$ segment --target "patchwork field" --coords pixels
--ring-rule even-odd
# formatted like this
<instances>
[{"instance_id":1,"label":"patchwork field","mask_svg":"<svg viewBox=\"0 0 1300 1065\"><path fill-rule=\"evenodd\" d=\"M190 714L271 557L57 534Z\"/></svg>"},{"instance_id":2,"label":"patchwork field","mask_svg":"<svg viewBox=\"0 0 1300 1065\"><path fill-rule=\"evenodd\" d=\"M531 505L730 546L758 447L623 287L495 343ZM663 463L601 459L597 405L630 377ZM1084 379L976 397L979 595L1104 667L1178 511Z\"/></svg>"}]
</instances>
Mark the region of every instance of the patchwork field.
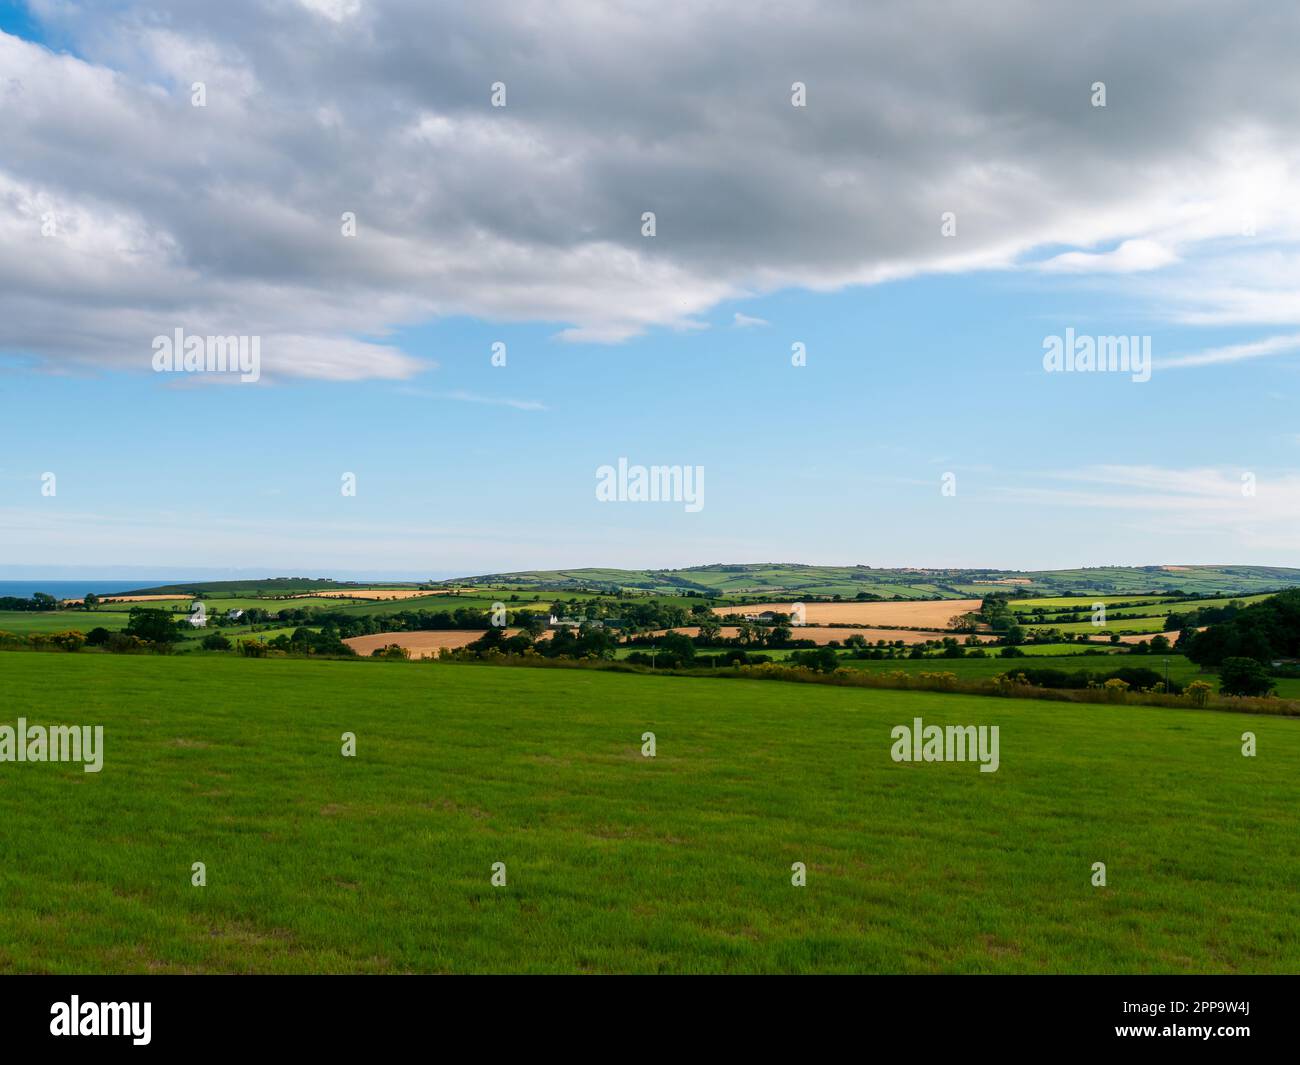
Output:
<instances>
[{"instance_id":1,"label":"patchwork field","mask_svg":"<svg viewBox=\"0 0 1300 1065\"><path fill-rule=\"evenodd\" d=\"M5 653L4 717L105 726L104 770L94 775L68 764L5 764L0 772L0 972L1293 972L1300 968L1300 856L1293 843L1300 796L1300 721L1209 712L1052 703L788 684L435 664ZM1000 770L984 775L971 763L897 764L890 759L891 729L919 717L936 724L999 726ZM1243 729L1258 734L1259 757L1240 756ZM340 757L341 733L357 734L357 758ZM1106 862L1108 887L1089 885L1095 861ZM791 886L791 863L806 863L807 887ZM643 732L656 733L657 758L641 757ZM206 863L207 887L190 886L193 862ZM506 886L489 883L495 862L506 865Z\"/></svg>"},{"instance_id":2,"label":"patchwork field","mask_svg":"<svg viewBox=\"0 0 1300 1065\"><path fill-rule=\"evenodd\" d=\"M982 606L980 599L952 599L935 601L812 603L805 604L805 621L810 624L831 625L904 626L945 629L954 616L977 610ZM733 613L754 614L770 611L789 614L792 610L793 600L782 603L770 602L746 605L742 607L716 607L714 612L721 616Z\"/></svg>"},{"instance_id":3,"label":"patchwork field","mask_svg":"<svg viewBox=\"0 0 1300 1065\"><path fill-rule=\"evenodd\" d=\"M911 599L968 598L1006 589L1027 595L1054 596L1108 595L1130 597L1159 593L1222 595L1267 592L1300 585L1300 569L1250 566L1140 567L1104 567L1043 571L1016 571L907 568L882 569L865 566L824 566L772 563L697 566L670 570L626 570L587 568L546 571L524 571L459 579L454 583L492 585L522 589L572 589L583 591L595 588L679 594L684 592L791 602L809 595L840 595L849 600L864 591L885 597L899 596Z\"/></svg>"}]
</instances>

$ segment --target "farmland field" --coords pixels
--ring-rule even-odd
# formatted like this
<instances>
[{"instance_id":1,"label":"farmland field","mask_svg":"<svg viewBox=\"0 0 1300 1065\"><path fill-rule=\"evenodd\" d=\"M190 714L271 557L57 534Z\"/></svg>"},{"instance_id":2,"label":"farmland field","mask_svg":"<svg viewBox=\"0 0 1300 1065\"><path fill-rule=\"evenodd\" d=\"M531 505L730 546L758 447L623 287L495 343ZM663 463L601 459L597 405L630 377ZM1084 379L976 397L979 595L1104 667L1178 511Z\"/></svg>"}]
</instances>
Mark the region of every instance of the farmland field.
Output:
<instances>
[{"instance_id":1,"label":"farmland field","mask_svg":"<svg viewBox=\"0 0 1300 1065\"><path fill-rule=\"evenodd\" d=\"M454 595L451 589L435 592L413 589L368 589L328 590L294 593L290 598L327 598L345 600L356 599L378 601L401 600L413 598Z\"/></svg>"},{"instance_id":2,"label":"farmland field","mask_svg":"<svg viewBox=\"0 0 1300 1065\"><path fill-rule=\"evenodd\" d=\"M102 627L111 631L121 630L128 624L129 616L126 611L95 611L91 612L66 610L62 611L0 611L0 630L21 634L55 632L75 630L85 633L96 627Z\"/></svg>"},{"instance_id":3,"label":"farmland field","mask_svg":"<svg viewBox=\"0 0 1300 1065\"><path fill-rule=\"evenodd\" d=\"M436 613L453 612L458 609L491 610L495 602L504 602L508 609L548 611L552 600L545 598L536 602L529 598L511 602L508 595L436 594L426 593L420 597L408 598L398 602L358 600L350 602L323 600L295 600L291 606L343 612L354 615L384 615L404 611L423 610Z\"/></svg>"},{"instance_id":4,"label":"farmland field","mask_svg":"<svg viewBox=\"0 0 1300 1065\"><path fill-rule=\"evenodd\" d=\"M1295 811L1300 802L1300 721L1202 711L1068 704L745 681L664 678L568 670L426 664L14 653L0 655L8 721L21 714L40 721L105 725L105 761L98 775L64 764L6 765L0 775L0 970L56 972L628 972L1294 972L1300 965L1300 858L1294 846ZM983 775L974 764L894 764L889 729L918 716L932 723L1000 726L1000 770ZM1242 758L1239 737L1247 726L1259 735L1259 757ZM340 734L357 734L357 758L340 757ZM1089 886L1095 861L1107 863L1108 887ZM807 863L807 887L790 886L794 861ZM190 886L193 862L206 862L207 887ZM490 886L492 863L506 863L507 886ZM640 755L645 731L657 734L657 758Z\"/></svg>"},{"instance_id":5,"label":"farmland field","mask_svg":"<svg viewBox=\"0 0 1300 1065\"><path fill-rule=\"evenodd\" d=\"M1255 595L1185 600L1172 600L1162 597L1098 597L1094 600L1085 599L1028 600L1011 602L1010 607L1013 612L1020 614L1032 613L1040 608L1046 608L1049 614L1070 607L1080 608L1080 617L1089 618L1093 602L1105 603L1109 607L1117 604L1115 613L1160 617L1173 613L1187 613L1201 608L1224 607L1235 601L1247 605L1267 599L1269 595Z\"/></svg>"},{"instance_id":6,"label":"farmland field","mask_svg":"<svg viewBox=\"0 0 1300 1065\"><path fill-rule=\"evenodd\" d=\"M945 630L953 616L980 609L981 599L951 599L937 601L893 602L809 603L804 606L805 621L810 624L831 625L904 626ZM768 611L790 614L793 602L782 603L770 602L746 605L742 607L717 607L714 612L720 615L735 613L751 614Z\"/></svg>"},{"instance_id":7,"label":"farmland field","mask_svg":"<svg viewBox=\"0 0 1300 1065\"><path fill-rule=\"evenodd\" d=\"M1112 633L1155 634L1164 631L1165 614L1156 616L1120 619L1107 618L1105 625L1095 626L1088 620L1058 624L1050 623L1046 625L1026 625L1027 630L1054 629L1062 633L1074 634L1083 633L1094 635Z\"/></svg>"},{"instance_id":8,"label":"farmland field","mask_svg":"<svg viewBox=\"0 0 1300 1065\"><path fill-rule=\"evenodd\" d=\"M1032 612L1040 608L1060 610L1074 608L1091 609L1092 604L1099 602L1109 606L1119 603L1147 605L1170 602L1169 597L1153 595L1105 595L1089 596L1085 595L1073 597L1053 597L1012 600L1009 605L1013 612L1022 613Z\"/></svg>"},{"instance_id":9,"label":"farmland field","mask_svg":"<svg viewBox=\"0 0 1300 1065\"><path fill-rule=\"evenodd\" d=\"M462 648L484 636L484 629L474 630L432 630L387 632L350 638L344 641L359 655L368 656L375 650L393 644L403 647L410 651L412 658L436 657L441 648ZM520 629L505 629L506 636L515 635Z\"/></svg>"}]
</instances>

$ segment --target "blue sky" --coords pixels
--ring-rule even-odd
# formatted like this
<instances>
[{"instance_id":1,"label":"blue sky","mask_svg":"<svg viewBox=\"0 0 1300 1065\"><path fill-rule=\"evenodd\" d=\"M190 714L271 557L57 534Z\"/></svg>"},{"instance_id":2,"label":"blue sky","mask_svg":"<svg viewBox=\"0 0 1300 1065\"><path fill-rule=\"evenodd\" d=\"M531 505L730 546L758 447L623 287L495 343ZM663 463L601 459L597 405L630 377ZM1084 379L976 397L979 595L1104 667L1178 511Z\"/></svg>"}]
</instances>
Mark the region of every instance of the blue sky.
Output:
<instances>
[{"instance_id":1,"label":"blue sky","mask_svg":"<svg viewBox=\"0 0 1300 1065\"><path fill-rule=\"evenodd\" d=\"M507 279L420 274L424 263L465 252L381 219L389 203L372 188L347 204L359 212L369 276L314 276L311 249L291 277L331 321L303 345L276 346L275 337L306 331L286 306L269 304L292 235L277 235L275 267L244 260L267 233L265 223L236 248L219 248L220 236L185 230L192 216L151 217L150 162L136 150L125 180L93 182L50 163L33 133L0 158L0 202L31 216L48 188L56 214L78 211L76 259L44 258L40 242L5 275L35 277L31 299L6 308L12 331L0 335L0 574L130 566L159 573L229 567L273 573L444 575L562 566L668 566L747 561L1021 568L1168 563L1300 564L1295 314L1295 223L1276 187L1295 160L1268 146L1254 150L1263 228L1247 236L1204 218L1239 206L1205 192L1190 222L1182 186L1083 206L1065 193L1006 248L994 229L964 238L965 217L1010 209L995 197L961 211L950 258L933 211L933 232L874 258L868 228L861 256L832 237L753 239L741 219L710 244L696 236L725 205L687 227L677 212L689 173L659 190L659 235L641 238L634 213L617 256L637 255L636 285L605 288L621 257L574 266L567 246L534 269L526 225L493 219L509 239L483 250ZM175 327L238 333L245 317L264 338L266 375L254 385L151 372L148 340ZM1044 373L1043 339L1071 328L1079 335L1150 335L1155 368L1144 384L1123 373ZM597 502L595 469L618 461L703 467L706 506ZM56 18L27 17L0 6L0 30L28 41L59 43L79 63L157 87L168 79L109 40L122 24L102 15L94 48ZM172 303L83 266L98 257L132 271L155 240L190 287ZM183 7L165 33L220 43L223 30ZM22 52L23 107L41 95L43 55ZM538 227L555 212L584 209L536 188ZM321 370L302 370L315 343L335 354ZM584 120L543 129L552 140L581 133ZM47 315L63 282L69 318ZM506 366L490 364L493 342L507 344ZM343 473L357 474L356 496L340 494ZM792 343L806 345L807 365L791 366ZM56 474L56 495L42 495L42 474ZM255 72L260 60L230 44Z\"/></svg>"}]
</instances>

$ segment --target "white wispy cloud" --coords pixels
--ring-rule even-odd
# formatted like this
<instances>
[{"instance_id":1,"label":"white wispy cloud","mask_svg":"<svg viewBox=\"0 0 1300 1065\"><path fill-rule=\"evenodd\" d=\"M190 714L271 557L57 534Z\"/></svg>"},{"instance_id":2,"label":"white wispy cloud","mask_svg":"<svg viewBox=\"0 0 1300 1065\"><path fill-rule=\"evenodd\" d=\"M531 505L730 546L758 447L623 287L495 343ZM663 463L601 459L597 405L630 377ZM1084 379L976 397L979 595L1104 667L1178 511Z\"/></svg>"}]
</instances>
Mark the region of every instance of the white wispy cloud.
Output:
<instances>
[{"instance_id":1,"label":"white wispy cloud","mask_svg":"<svg viewBox=\"0 0 1300 1065\"><path fill-rule=\"evenodd\" d=\"M1229 532L1245 547L1292 551L1300 550L1300 473L1220 467L1175 468L1147 465L1098 464L1075 470L1042 474L1030 479L1041 482L1002 486L999 493L1018 502L1047 507L1067 507L1090 511L1124 512L1143 523L1139 526L1147 534Z\"/></svg>"},{"instance_id":2,"label":"white wispy cloud","mask_svg":"<svg viewBox=\"0 0 1300 1065\"><path fill-rule=\"evenodd\" d=\"M1221 364L1285 354L1300 350L1300 334L1288 334L1245 343L1208 349L1195 353L1171 357L1159 360L1160 369Z\"/></svg>"},{"instance_id":3,"label":"white wispy cloud","mask_svg":"<svg viewBox=\"0 0 1300 1065\"><path fill-rule=\"evenodd\" d=\"M1041 263L1039 268L1048 272L1075 273L1128 273L1156 269L1177 261L1177 255L1173 250L1157 241L1144 239L1126 240L1112 251L1095 253L1078 251L1060 254Z\"/></svg>"},{"instance_id":4,"label":"white wispy cloud","mask_svg":"<svg viewBox=\"0 0 1300 1065\"><path fill-rule=\"evenodd\" d=\"M402 394L431 399L449 400L459 402L506 407L523 411L543 411L548 409L541 401L484 395L464 390L439 391L409 387L398 389Z\"/></svg>"}]
</instances>

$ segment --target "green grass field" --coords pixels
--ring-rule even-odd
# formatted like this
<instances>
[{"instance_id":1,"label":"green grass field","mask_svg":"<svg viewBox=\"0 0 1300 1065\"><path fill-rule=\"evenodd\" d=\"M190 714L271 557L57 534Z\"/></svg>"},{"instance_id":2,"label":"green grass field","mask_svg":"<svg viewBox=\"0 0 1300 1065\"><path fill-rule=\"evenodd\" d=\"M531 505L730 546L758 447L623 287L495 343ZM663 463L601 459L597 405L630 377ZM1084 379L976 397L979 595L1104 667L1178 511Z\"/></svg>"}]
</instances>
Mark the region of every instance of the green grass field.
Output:
<instances>
[{"instance_id":1,"label":"green grass field","mask_svg":"<svg viewBox=\"0 0 1300 1065\"><path fill-rule=\"evenodd\" d=\"M880 660L841 659L841 667L888 673L899 669L909 672L950 672L962 680L992 677L1022 669L1052 668L1068 672L1086 671L1094 673L1105 673L1126 667L1147 668L1163 675L1165 671L1164 659L1168 656L1170 681L1183 684L1199 679L1218 687L1217 673L1200 671L1196 665L1181 655L1173 654L1167 656L1156 654L1142 656L1123 654L1088 655L1072 654L1068 655L1032 654L1037 648L1026 645L1024 658L1003 658L994 654L986 658L944 659L940 658ZM1274 694L1281 698L1300 699L1300 679L1278 677Z\"/></svg>"},{"instance_id":2,"label":"green grass field","mask_svg":"<svg viewBox=\"0 0 1300 1065\"><path fill-rule=\"evenodd\" d=\"M1050 610L1080 607L1090 611L1094 603L1102 603L1108 607L1120 603L1130 603L1136 606L1170 602L1168 597L1155 595L1098 595L1097 596L1051 597L1012 600L1009 605L1011 610L1016 613L1031 613L1040 608Z\"/></svg>"},{"instance_id":3,"label":"green grass field","mask_svg":"<svg viewBox=\"0 0 1300 1065\"><path fill-rule=\"evenodd\" d=\"M106 755L99 775L65 764L0 764L0 970L57 972L886 971L1024 972L1295 971L1300 964L1300 857L1293 844L1300 795L1300 721L1223 713L1054 703L745 681L666 678L554 669L13 652L0 655L6 707L0 721L104 724ZM894 764L889 729L917 715L929 723L999 725L1001 770L983 775L974 764ZM1241 757L1242 730L1258 734L1259 757ZM1089 886L1094 861L1107 862L1109 887ZM358 758L340 757L342 732L357 733ZM192 862L206 862L208 886L190 886ZM644 731L657 733L658 757L640 756ZM794 861L807 863L807 887L790 886ZM506 863L507 886L490 886L492 863Z\"/></svg>"},{"instance_id":4,"label":"green grass field","mask_svg":"<svg viewBox=\"0 0 1300 1065\"><path fill-rule=\"evenodd\" d=\"M944 659L937 657L922 659L875 660L843 659L841 666L888 673L892 668L910 671L952 672L959 677L992 677L1021 668L1028 669L1049 668L1070 671L1108 672L1127 666L1146 667L1163 673L1163 655L1136 656L1121 654L1081 655L1027 655L1022 658L1003 658L994 653L985 658ZM1181 655L1169 655L1170 679L1182 682L1198 678L1214 681L1215 675L1199 673L1197 666Z\"/></svg>"},{"instance_id":5,"label":"green grass field","mask_svg":"<svg viewBox=\"0 0 1300 1065\"><path fill-rule=\"evenodd\" d=\"M129 619L128 613L124 611L82 611L62 610L58 611L0 611L0 630L25 635L36 632L50 633L74 630L87 633L98 626L112 631L118 631L125 628Z\"/></svg>"},{"instance_id":6,"label":"green grass field","mask_svg":"<svg viewBox=\"0 0 1300 1065\"><path fill-rule=\"evenodd\" d=\"M1093 602L1102 602L1108 607L1115 605L1114 613L1154 617L1164 617L1171 613L1188 613L1201 608L1226 606L1234 601L1248 605L1267 599L1269 595L1253 595L1189 600L1172 600L1162 597L1147 597L1099 596L1094 600L1082 599L1048 599L1015 601L1010 604L1012 611L1020 615L1031 614L1039 608L1046 608L1050 615L1052 610L1067 607L1083 607L1080 617L1085 620L1090 619Z\"/></svg>"},{"instance_id":7,"label":"green grass field","mask_svg":"<svg viewBox=\"0 0 1300 1065\"><path fill-rule=\"evenodd\" d=\"M1023 625L1028 631L1051 629L1068 634L1084 633L1090 635L1114 633L1121 634L1156 634L1164 631L1165 614L1164 615L1119 619L1108 618L1106 624L1099 627L1086 620L1059 624L1037 625Z\"/></svg>"}]
</instances>

